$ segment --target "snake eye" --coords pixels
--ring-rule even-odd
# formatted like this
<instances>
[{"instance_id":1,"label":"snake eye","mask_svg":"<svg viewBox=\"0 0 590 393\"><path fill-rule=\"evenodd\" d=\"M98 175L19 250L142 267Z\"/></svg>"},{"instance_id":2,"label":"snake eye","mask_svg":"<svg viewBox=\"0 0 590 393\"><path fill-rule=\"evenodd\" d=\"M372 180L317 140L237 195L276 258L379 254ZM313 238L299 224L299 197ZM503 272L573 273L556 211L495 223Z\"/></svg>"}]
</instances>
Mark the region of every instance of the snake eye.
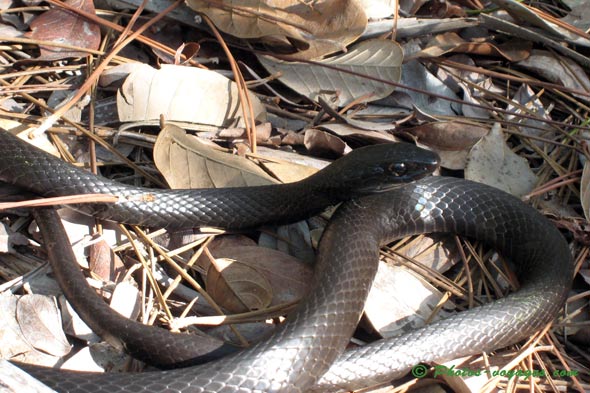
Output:
<instances>
[{"instance_id":1,"label":"snake eye","mask_svg":"<svg viewBox=\"0 0 590 393\"><path fill-rule=\"evenodd\" d=\"M397 163L395 163L391 164L388 168L390 172L397 176L403 176L407 171L407 167L405 163L401 162Z\"/></svg>"}]
</instances>

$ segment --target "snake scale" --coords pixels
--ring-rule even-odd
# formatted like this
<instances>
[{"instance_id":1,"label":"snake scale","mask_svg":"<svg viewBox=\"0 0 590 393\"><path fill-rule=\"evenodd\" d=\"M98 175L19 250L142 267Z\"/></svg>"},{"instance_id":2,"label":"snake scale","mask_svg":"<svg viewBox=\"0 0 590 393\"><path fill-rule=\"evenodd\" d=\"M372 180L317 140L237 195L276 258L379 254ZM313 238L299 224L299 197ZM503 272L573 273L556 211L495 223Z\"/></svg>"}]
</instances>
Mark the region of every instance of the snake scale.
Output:
<instances>
[{"instance_id":1,"label":"snake scale","mask_svg":"<svg viewBox=\"0 0 590 393\"><path fill-rule=\"evenodd\" d=\"M31 368L33 374L58 391L85 392L291 392L349 390L393 380L420 362L441 361L509 345L529 336L551 321L563 305L572 280L573 266L568 245L555 227L534 209L508 194L484 185L454 178L423 177L438 165L436 154L406 144L373 146L356 150L304 181L287 185L209 190L159 190L135 188L99 177L65 163L35 148L4 131L0 131L0 180L18 186L42 196L54 196L89 193L105 193L119 196L119 203L77 206L82 210L103 219L157 227L192 227L203 225L240 229L251 228L270 222L288 222L304 218L344 199L353 198L340 206L328 225L321 240L311 292L272 337L245 350L208 362L234 350L225 344L205 336L197 340L189 335L173 335L160 328L145 327L116 315L86 285L55 211L51 209L38 209L34 212L55 274L66 296L83 319L102 337L125 348L133 355L165 369L176 362L182 365L207 363L162 371L98 375ZM344 348L353 333L376 270L379 245L404 236L430 232L452 232L482 241L495 247L515 264L520 286L519 290L499 300L465 311L393 339L383 340L345 352Z\"/></svg>"}]
</instances>

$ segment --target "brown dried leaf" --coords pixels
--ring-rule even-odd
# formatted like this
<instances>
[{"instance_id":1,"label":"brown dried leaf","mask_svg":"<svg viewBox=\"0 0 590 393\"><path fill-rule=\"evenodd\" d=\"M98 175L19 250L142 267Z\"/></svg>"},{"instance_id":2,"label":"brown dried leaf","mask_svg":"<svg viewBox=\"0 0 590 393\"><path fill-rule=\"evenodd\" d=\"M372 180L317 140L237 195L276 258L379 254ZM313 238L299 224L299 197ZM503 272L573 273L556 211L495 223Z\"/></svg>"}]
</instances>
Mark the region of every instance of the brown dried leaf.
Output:
<instances>
[{"instance_id":1,"label":"brown dried leaf","mask_svg":"<svg viewBox=\"0 0 590 393\"><path fill-rule=\"evenodd\" d=\"M254 163L242 157L224 153L205 144L195 137L186 134L184 130L169 123L160 133L154 147L154 162L167 181L171 188L202 188L250 186L271 184L276 182Z\"/></svg>"},{"instance_id":2,"label":"brown dried leaf","mask_svg":"<svg viewBox=\"0 0 590 393\"><path fill-rule=\"evenodd\" d=\"M298 0L243 0L239 1L229 0L223 0L215 3L201 0L188 0L187 5L196 11L207 15L220 30L240 38L249 38L272 37L275 44L294 45L304 51L295 55L300 59L308 59L321 57L341 50L354 41L363 33L367 24L367 17L357 0L325 0L315 1L311 4Z\"/></svg>"},{"instance_id":3,"label":"brown dried leaf","mask_svg":"<svg viewBox=\"0 0 590 393\"><path fill-rule=\"evenodd\" d=\"M466 53L487 56L491 56L502 57L510 61L520 61L526 59L530 54L532 47L532 42L525 40L511 40L499 45L491 42L471 41L466 41L455 32L450 32L435 36L428 44L426 48L412 56L417 58L424 57L439 57L450 52L457 53Z\"/></svg>"},{"instance_id":4,"label":"brown dried leaf","mask_svg":"<svg viewBox=\"0 0 590 393\"><path fill-rule=\"evenodd\" d=\"M474 124L467 124L463 122L450 121L446 122L440 122L426 123L406 130L404 130L414 136L420 144L428 147L438 153L441 158L441 166L449 169L458 170L464 169L469 152L474 145L484 136L488 133L489 128Z\"/></svg>"},{"instance_id":5,"label":"brown dried leaf","mask_svg":"<svg viewBox=\"0 0 590 393\"><path fill-rule=\"evenodd\" d=\"M311 128L305 131L304 143L305 147L314 155L325 157L334 158L340 157L346 153L346 152L351 150L342 139L337 136L331 134L324 131L313 128Z\"/></svg>"},{"instance_id":6,"label":"brown dried leaf","mask_svg":"<svg viewBox=\"0 0 590 393\"><path fill-rule=\"evenodd\" d=\"M262 274L252 267L233 259L225 258L217 258L210 267L207 274L207 286L209 294L223 307L232 312L243 312L264 309L270 304L272 297L272 289L268 281Z\"/></svg>"},{"instance_id":7,"label":"brown dried leaf","mask_svg":"<svg viewBox=\"0 0 590 393\"><path fill-rule=\"evenodd\" d=\"M44 41L48 41L96 50L99 48L100 40L100 27L96 24L77 14L62 8L54 8L43 13L33 20L30 25L32 31L27 35L31 38ZM88 53L71 49L56 47L41 46L39 60L58 60L58 59L82 57ZM95 14L95 8L92 0L68 0L64 2L73 7L89 13Z\"/></svg>"},{"instance_id":8,"label":"brown dried leaf","mask_svg":"<svg viewBox=\"0 0 590 393\"><path fill-rule=\"evenodd\" d=\"M125 267L122 261L117 254L114 253L109 245L105 240L101 239L101 240L91 245L89 253L89 262L90 270L104 281L111 282L117 282L124 273L125 271Z\"/></svg>"},{"instance_id":9,"label":"brown dried leaf","mask_svg":"<svg viewBox=\"0 0 590 393\"><path fill-rule=\"evenodd\" d=\"M238 246L234 247L225 247L212 251L213 256L218 259L238 261L228 265L228 272L221 273L224 278L231 273L231 269L236 269L245 272L248 282L243 283L243 287L249 290L254 289L253 292L241 292L239 296L242 301L246 299L255 301L256 308L261 308L261 304L275 305L293 301L301 298L306 293L313 274L312 269L301 261L289 255L269 248L254 246ZM224 302L221 298L229 296L225 285L219 283L221 277L217 273L213 272L214 268L208 267L207 287L213 297L218 301ZM235 280L240 281L239 275ZM208 276L213 274L212 279Z\"/></svg>"}]
</instances>

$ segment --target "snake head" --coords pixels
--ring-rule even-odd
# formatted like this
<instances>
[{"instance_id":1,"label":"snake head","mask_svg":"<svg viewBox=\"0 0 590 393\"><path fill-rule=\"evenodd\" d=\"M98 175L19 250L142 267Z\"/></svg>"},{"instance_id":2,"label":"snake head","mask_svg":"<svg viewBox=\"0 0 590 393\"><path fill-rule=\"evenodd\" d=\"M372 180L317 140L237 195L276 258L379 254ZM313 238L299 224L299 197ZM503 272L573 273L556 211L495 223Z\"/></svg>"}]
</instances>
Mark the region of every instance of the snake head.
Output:
<instances>
[{"instance_id":1,"label":"snake head","mask_svg":"<svg viewBox=\"0 0 590 393\"><path fill-rule=\"evenodd\" d=\"M400 185L414 181L426 176L438 168L440 161L439 156L433 152L408 143L392 143L367 146L356 149L345 156L335 161L312 177L320 178L327 190L331 193L347 194L352 197L387 191Z\"/></svg>"}]
</instances>

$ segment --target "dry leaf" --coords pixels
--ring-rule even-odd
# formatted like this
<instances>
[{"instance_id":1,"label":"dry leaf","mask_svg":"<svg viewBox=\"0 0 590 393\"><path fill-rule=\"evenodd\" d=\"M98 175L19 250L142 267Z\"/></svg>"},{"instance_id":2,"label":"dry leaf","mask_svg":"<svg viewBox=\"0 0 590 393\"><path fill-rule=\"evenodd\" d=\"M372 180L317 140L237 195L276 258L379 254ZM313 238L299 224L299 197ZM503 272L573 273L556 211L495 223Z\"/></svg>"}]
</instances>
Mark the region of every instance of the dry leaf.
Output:
<instances>
[{"instance_id":1,"label":"dry leaf","mask_svg":"<svg viewBox=\"0 0 590 393\"><path fill-rule=\"evenodd\" d=\"M80 317L63 295L58 297L59 304L62 311L64 331L69 335L88 342L93 342L100 341L100 339L84 321Z\"/></svg>"},{"instance_id":2,"label":"dry leaf","mask_svg":"<svg viewBox=\"0 0 590 393\"><path fill-rule=\"evenodd\" d=\"M492 0L492 3L505 10L519 22L525 21L532 25L543 29L548 38L554 40L565 40L573 44L589 47L590 45L590 40L580 35L570 31L550 21L538 14L528 7L515 0Z\"/></svg>"},{"instance_id":3,"label":"dry leaf","mask_svg":"<svg viewBox=\"0 0 590 393\"><path fill-rule=\"evenodd\" d=\"M514 122L520 124L518 127L519 131L526 135L542 137L547 139L554 140L558 133L554 126L550 125L547 121L552 121L551 117L539 97L530 86L523 84L518 88L512 100L518 104L509 104L506 109L509 112L519 114L534 114L537 119L524 118L520 116L506 115L505 120ZM546 147L549 152L555 145L538 140L532 139L531 142L542 148Z\"/></svg>"},{"instance_id":4,"label":"dry leaf","mask_svg":"<svg viewBox=\"0 0 590 393\"><path fill-rule=\"evenodd\" d=\"M172 188L205 188L265 184L270 182L264 179L260 184L259 169L256 165L242 157L232 155L216 149L193 136L186 134L184 130L169 123L160 133L154 147L154 162Z\"/></svg>"},{"instance_id":5,"label":"dry leaf","mask_svg":"<svg viewBox=\"0 0 590 393\"><path fill-rule=\"evenodd\" d=\"M389 337L424 326L426 321L431 317L432 311L442 298L443 294L430 284L402 266L395 266L385 263L380 263L377 274L371 288L365 307L365 314L373 327L384 337ZM442 312L436 315L435 320L449 314Z\"/></svg>"},{"instance_id":6,"label":"dry leaf","mask_svg":"<svg viewBox=\"0 0 590 393\"><path fill-rule=\"evenodd\" d=\"M342 138L343 140L357 143L361 145L383 143L399 142L396 138L390 134L384 132L374 131L359 128L349 124L335 123L322 123L317 126L318 129L325 129ZM377 125L384 125L380 123L373 123ZM394 125L389 125L390 128L394 128ZM366 124L371 122L362 122Z\"/></svg>"},{"instance_id":7,"label":"dry leaf","mask_svg":"<svg viewBox=\"0 0 590 393\"><path fill-rule=\"evenodd\" d=\"M136 320L141 310L141 296L139 290L129 282L124 281L117 284L114 289L110 303L110 307L122 315L132 320Z\"/></svg>"},{"instance_id":8,"label":"dry leaf","mask_svg":"<svg viewBox=\"0 0 590 393\"><path fill-rule=\"evenodd\" d=\"M298 0L275 0L271 1L257 0L223 0L215 3L201 0L188 0L187 5L196 11L207 15L220 30L240 38L249 38L272 37L273 40L265 40L271 44L281 44L290 47L294 44L296 48L303 49L296 55L300 59L307 59L318 58L341 50L354 41L363 33L367 23L367 18L357 0L322 0L309 3Z\"/></svg>"},{"instance_id":9,"label":"dry leaf","mask_svg":"<svg viewBox=\"0 0 590 393\"><path fill-rule=\"evenodd\" d=\"M42 295L24 295L18 300L16 310L17 320L22 331L27 340L32 346L41 351L56 356L65 356L70 352L71 347L62 329L61 317L54 298Z\"/></svg>"},{"instance_id":10,"label":"dry leaf","mask_svg":"<svg viewBox=\"0 0 590 393\"><path fill-rule=\"evenodd\" d=\"M337 136L331 134L314 128L311 128L305 131L304 145L311 154L318 156L332 158L337 158L352 150L347 146L345 142Z\"/></svg>"},{"instance_id":11,"label":"dry leaf","mask_svg":"<svg viewBox=\"0 0 590 393\"><path fill-rule=\"evenodd\" d=\"M117 105L120 122L134 122L152 120L159 120L162 114L167 121L182 121L220 127L245 127L236 83L216 72L197 68L172 65L163 65L159 71L146 65L133 69L117 95ZM255 120L262 122L266 122L266 113L264 107L256 97L250 94Z\"/></svg>"},{"instance_id":12,"label":"dry leaf","mask_svg":"<svg viewBox=\"0 0 590 393\"><path fill-rule=\"evenodd\" d=\"M184 130L174 125L169 124L162 129L154 146L154 162L168 183L171 188L204 188L251 186L271 184L276 182L254 163L242 157L224 153L200 142L198 138L186 134Z\"/></svg>"},{"instance_id":13,"label":"dry leaf","mask_svg":"<svg viewBox=\"0 0 590 393\"><path fill-rule=\"evenodd\" d=\"M386 97L394 90L393 86L351 74L351 72L397 83L401 77L401 65L403 58L403 51L398 44L389 40L383 40L376 39L366 41L354 46L346 53L319 61L317 65L300 62L289 62L281 61L265 56L258 56L259 60L269 73L282 75L279 80L300 94L312 100L318 100L320 96L325 97L328 102L339 107L344 106L355 100L362 102L369 102ZM342 72L327 67L336 67L349 72Z\"/></svg>"},{"instance_id":14,"label":"dry leaf","mask_svg":"<svg viewBox=\"0 0 590 393\"><path fill-rule=\"evenodd\" d=\"M118 255L114 253L110 246L104 239L100 239L100 240L90 245L89 250L89 262L90 270L97 276L107 282L117 282L126 270L122 261Z\"/></svg>"},{"instance_id":15,"label":"dry leaf","mask_svg":"<svg viewBox=\"0 0 590 393\"><path fill-rule=\"evenodd\" d=\"M549 51L541 50L533 50L530 57L525 60L518 62L517 65L525 69L536 73L554 83L560 84L566 87L586 92L590 91L590 80L582 67L577 63L571 59ZM590 101L590 97L573 93L574 96L587 102Z\"/></svg>"},{"instance_id":16,"label":"dry leaf","mask_svg":"<svg viewBox=\"0 0 590 393\"><path fill-rule=\"evenodd\" d=\"M55 7L43 13L33 20L30 25L32 32L26 35L33 39L52 42L96 50L99 48L100 40L100 27L95 23L77 14L62 8ZM74 57L84 57L88 53L71 49L56 47L51 47L40 45L41 55L36 59L43 60L56 60ZM95 15L95 8L92 0L68 0L64 2L73 7Z\"/></svg>"},{"instance_id":17,"label":"dry leaf","mask_svg":"<svg viewBox=\"0 0 590 393\"><path fill-rule=\"evenodd\" d=\"M474 124L469 124L453 121L446 122L442 121L439 122L427 123L405 130L407 132L414 136L420 144L428 147L438 153L441 159L441 166L449 169L458 170L464 169L468 155L472 147L484 136L488 133L488 128Z\"/></svg>"},{"instance_id":18,"label":"dry leaf","mask_svg":"<svg viewBox=\"0 0 590 393\"><path fill-rule=\"evenodd\" d=\"M466 41L454 31L448 33L440 34L436 36L428 43L426 48L412 56L412 58L433 57L439 57L450 52L461 53L466 53L487 56L500 56L510 61L518 61L526 59L529 55L532 48L532 42L525 40L511 40L499 45L490 42L472 41Z\"/></svg>"},{"instance_id":19,"label":"dry leaf","mask_svg":"<svg viewBox=\"0 0 590 393\"><path fill-rule=\"evenodd\" d=\"M536 176L530 168L526 159L512 152L505 142L500 124L495 123L489 134L481 139L471 150L468 159L465 170L465 178L471 180L479 182L498 188L514 195L520 197L530 192L535 186L537 182Z\"/></svg>"},{"instance_id":20,"label":"dry leaf","mask_svg":"<svg viewBox=\"0 0 590 393\"><path fill-rule=\"evenodd\" d=\"M216 258L215 264L211 264L207 274L207 279L206 283L208 292L216 301L220 305L229 311L237 313L242 312L264 309L269 305L272 299L272 289L269 282L262 274L252 267L233 259L225 258Z\"/></svg>"},{"instance_id":21,"label":"dry leaf","mask_svg":"<svg viewBox=\"0 0 590 393\"><path fill-rule=\"evenodd\" d=\"M244 288L254 288L255 292L240 295L241 300L247 297L256 301L254 304L278 305L300 299L306 292L313 275L312 269L298 259L286 254L269 248L254 246L232 246L216 249L212 253L216 259L239 261L232 264L227 264L235 269L248 272L244 284ZM208 277L212 270L211 266L206 280L208 292L217 300L228 295L225 285L218 286L219 278L215 272L213 278ZM236 281L245 280L237 276ZM223 273L224 276L229 273Z\"/></svg>"}]
</instances>

